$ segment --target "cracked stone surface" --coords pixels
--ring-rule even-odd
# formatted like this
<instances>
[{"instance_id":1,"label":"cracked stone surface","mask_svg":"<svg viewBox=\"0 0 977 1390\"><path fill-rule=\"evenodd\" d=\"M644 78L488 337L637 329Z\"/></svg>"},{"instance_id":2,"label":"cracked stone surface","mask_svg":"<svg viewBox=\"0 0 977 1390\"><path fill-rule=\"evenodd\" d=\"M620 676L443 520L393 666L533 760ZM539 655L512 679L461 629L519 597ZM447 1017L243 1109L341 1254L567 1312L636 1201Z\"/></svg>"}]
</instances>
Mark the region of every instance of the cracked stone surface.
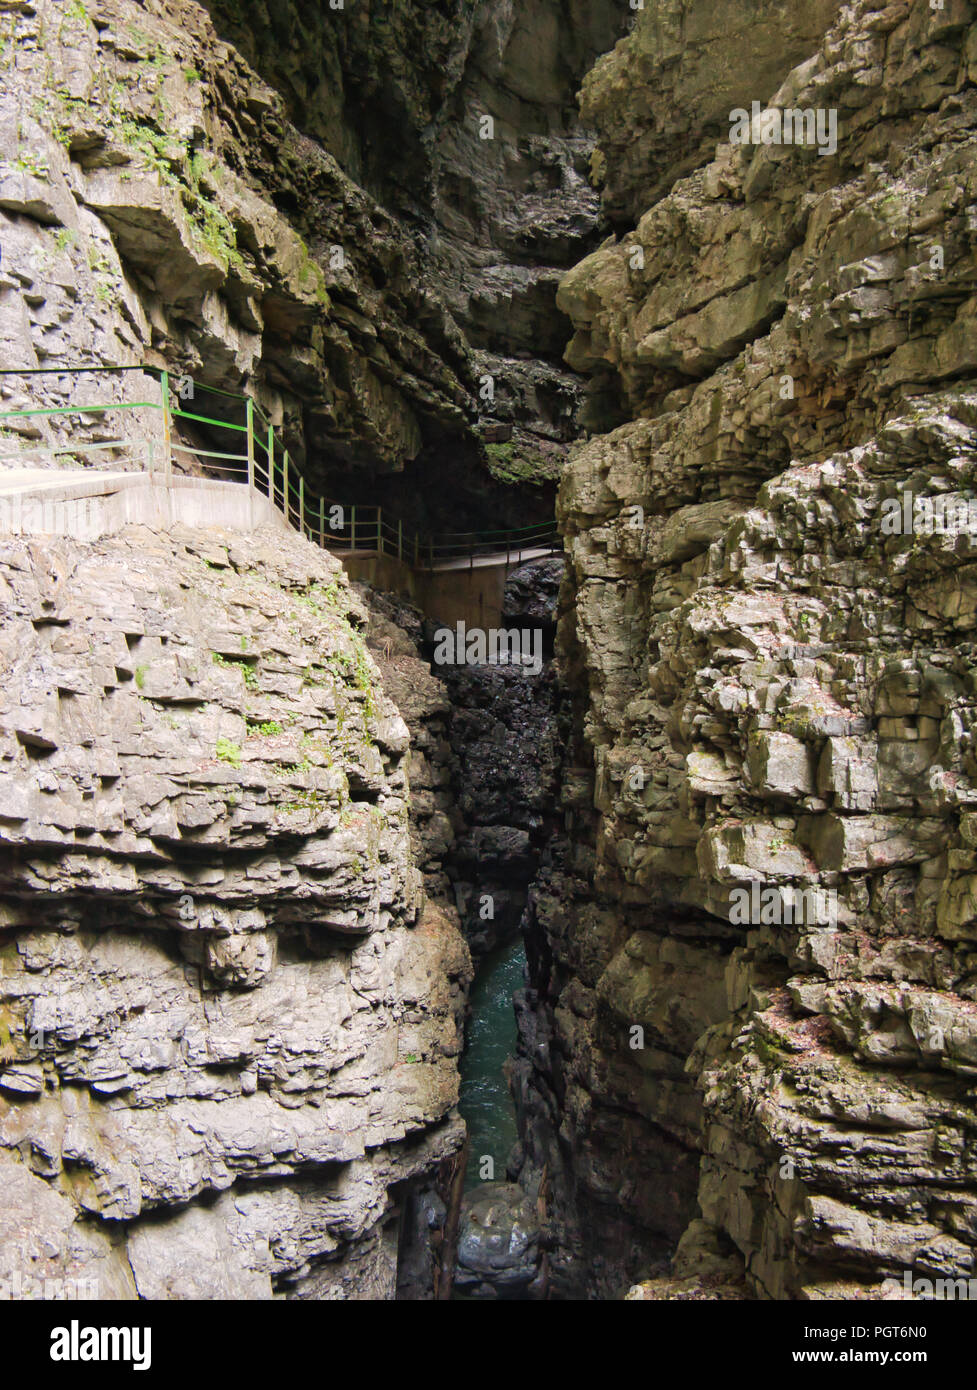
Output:
<instances>
[{"instance_id":1,"label":"cracked stone surface","mask_svg":"<svg viewBox=\"0 0 977 1390\"><path fill-rule=\"evenodd\" d=\"M3 1276L27 1267L36 1277L97 1278L102 1296L226 1298L392 1296L396 1275L397 1223L390 1189L430 1177L464 1130L455 1113L461 1016L471 964L454 920L425 896L409 843L408 726L385 692L361 634L367 616L334 559L295 536L131 529L98 542L0 541L2 605L0 736L3 835L0 844L0 995L5 1046L0 1068L0 1154L24 1200L2 1242Z\"/></svg>"},{"instance_id":2,"label":"cracked stone surface","mask_svg":"<svg viewBox=\"0 0 977 1390\"><path fill-rule=\"evenodd\" d=\"M778 68L760 25L727 50L713 105L836 107L838 153L706 141L689 162L669 129L641 134L665 102L693 112L709 42L708 6L659 5L640 14L633 35L600 62L585 87L617 234L566 276L558 298L576 328L567 359L593 376L588 439L573 454L558 503L569 558L557 651L574 699L562 797L566 821L534 890L536 946L517 1071L525 1189L534 1194L547 1165L555 1196L548 1226L554 1280L565 1289L619 1296L637 1279L648 1298L703 1296L713 1248L729 1263L715 1276L757 1298L884 1298L886 1278L969 1276L975 1249L975 796L974 533L963 523L904 535L882 524L906 493L967 501L977 485L977 376L975 372L975 39L973 7L862 3L792 37ZM828 921L792 917L783 906L792 891L831 894ZM780 909L736 915L735 890L753 886L779 894ZM696 31L703 40L656 69L666 37Z\"/></svg>"}]
</instances>

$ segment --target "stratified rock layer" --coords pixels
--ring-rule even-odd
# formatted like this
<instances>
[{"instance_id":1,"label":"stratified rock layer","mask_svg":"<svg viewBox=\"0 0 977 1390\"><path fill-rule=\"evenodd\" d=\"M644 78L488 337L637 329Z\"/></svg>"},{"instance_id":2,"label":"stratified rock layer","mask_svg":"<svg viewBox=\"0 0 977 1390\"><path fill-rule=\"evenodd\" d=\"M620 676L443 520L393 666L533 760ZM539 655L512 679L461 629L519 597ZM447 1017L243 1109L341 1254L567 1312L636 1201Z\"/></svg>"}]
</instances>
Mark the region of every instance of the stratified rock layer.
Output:
<instances>
[{"instance_id":1,"label":"stratified rock layer","mask_svg":"<svg viewBox=\"0 0 977 1390\"><path fill-rule=\"evenodd\" d=\"M0 1061L0 1161L18 1196L2 1227L2 1277L97 1279L100 1297L391 1297L397 1277L398 1223L393 1195L425 1181L462 1140L454 1109L468 953L452 919L424 898L408 835L408 728L380 685L359 630L367 618L334 560L295 536L133 529L95 543L8 540L0 546L3 609L0 645L0 867L2 1054Z\"/></svg>"},{"instance_id":2,"label":"stratified rock layer","mask_svg":"<svg viewBox=\"0 0 977 1390\"><path fill-rule=\"evenodd\" d=\"M861 2L812 43L774 70L762 23L728 49L721 89L730 106L836 110L838 150L720 143L683 178L682 131L627 143L664 102L691 109L698 86L686 60L659 72L641 59L669 31L696 29L709 7L654 6L586 85L616 216L671 167L669 185L632 230L607 243L565 278L558 299L576 326L568 360L595 375L594 427L612 395L628 423L579 447L562 482L560 509L569 567L558 647L574 697L563 799L567 826L535 891L533 970L516 1081L529 1189L549 1172L553 1277L565 1290L621 1293L702 1217L715 1239L685 1240L677 1280L695 1279L695 1249L737 1250L753 1297L885 1297L887 1278L970 1276L977 1242L974 1089L977 1067L976 832L975 530L965 505L977 490L977 177L977 34L971 6ZM901 534L908 494L958 502L950 525ZM786 903L792 889L827 907L798 914Z\"/></svg>"},{"instance_id":3,"label":"stratified rock layer","mask_svg":"<svg viewBox=\"0 0 977 1390\"><path fill-rule=\"evenodd\" d=\"M87 5L15 0L0 13L0 350L6 367L152 366L193 377L199 386L191 414L243 421L217 389L254 394L310 482L347 505L381 500L422 530L524 523L527 480L535 484L534 516L545 517L573 423L580 378L560 360L568 323L554 306L559 277L595 240L598 199L585 174L591 146L568 97L586 67L619 34L624 20L615 1L547 0L531 12L486 0L452 0L444 6L326 7L293 0L270 7L194 0L92 0ZM156 402L158 381L105 373L95 377L11 378L0 383L2 407ZM8 425L22 442L160 437L159 420L147 410L90 417L37 417ZM179 442L228 452L235 437L180 419ZM197 466L179 451L177 467Z\"/></svg>"}]
</instances>

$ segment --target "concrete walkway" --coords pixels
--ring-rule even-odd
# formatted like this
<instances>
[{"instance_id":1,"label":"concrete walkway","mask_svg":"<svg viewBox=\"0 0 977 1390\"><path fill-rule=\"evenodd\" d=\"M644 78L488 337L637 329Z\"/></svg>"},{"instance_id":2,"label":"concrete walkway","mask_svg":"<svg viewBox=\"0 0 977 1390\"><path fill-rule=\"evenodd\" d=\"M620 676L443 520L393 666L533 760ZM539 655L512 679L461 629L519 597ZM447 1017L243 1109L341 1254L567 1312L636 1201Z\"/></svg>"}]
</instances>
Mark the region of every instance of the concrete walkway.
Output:
<instances>
[{"instance_id":1,"label":"concrete walkway","mask_svg":"<svg viewBox=\"0 0 977 1390\"><path fill-rule=\"evenodd\" d=\"M261 525L294 530L267 497L238 483L176 474L168 478L161 472L16 467L0 471L0 532L24 535L61 535L87 541L120 529L123 525L140 523L161 528L177 522L196 527L220 526L247 531ZM435 560L433 565L414 565L368 548L346 549L324 547L344 564L349 574L397 591L405 589L405 575L457 575L459 584L463 575L478 571L497 571L497 575L482 575L471 595L481 608L491 592L490 608L501 606L501 592L493 592L514 567L555 553L553 547L538 544ZM449 606L446 590L437 595L442 608Z\"/></svg>"},{"instance_id":2,"label":"concrete walkway","mask_svg":"<svg viewBox=\"0 0 977 1390\"><path fill-rule=\"evenodd\" d=\"M483 554L451 560L435 561L432 567L424 566L438 572L443 571L465 570L502 565L516 565L533 559L542 558L556 552L550 547L513 548L492 553Z\"/></svg>"},{"instance_id":3,"label":"concrete walkway","mask_svg":"<svg viewBox=\"0 0 977 1390\"><path fill-rule=\"evenodd\" d=\"M139 472L74 469L14 468L0 472L0 496L7 496L45 493L78 496L112 492L148 479L150 475Z\"/></svg>"},{"instance_id":4,"label":"concrete walkway","mask_svg":"<svg viewBox=\"0 0 977 1390\"><path fill-rule=\"evenodd\" d=\"M393 556L385 555L386 560L410 569L428 573L462 571L500 566L512 566L560 552L552 547L542 547L536 546L506 550L451 559L437 560L432 564L426 563L412 564L405 558L399 561ZM367 560L378 557L379 552L374 548L357 548L351 551L347 548L335 547L326 544L325 548L337 558L345 561Z\"/></svg>"}]
</instances>

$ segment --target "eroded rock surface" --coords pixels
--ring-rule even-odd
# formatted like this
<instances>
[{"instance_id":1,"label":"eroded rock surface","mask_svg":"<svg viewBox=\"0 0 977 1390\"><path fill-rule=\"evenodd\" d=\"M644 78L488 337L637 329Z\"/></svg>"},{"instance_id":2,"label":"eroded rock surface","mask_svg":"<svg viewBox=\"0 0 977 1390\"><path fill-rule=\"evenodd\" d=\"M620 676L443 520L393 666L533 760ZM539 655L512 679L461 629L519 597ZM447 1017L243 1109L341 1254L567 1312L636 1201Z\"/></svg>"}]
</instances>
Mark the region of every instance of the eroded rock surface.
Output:
<instances>
[{"instance_id":1,"label":"eroded rock surface","mask_svg":"<svg viewBox=\"0 0 977 1390\"><path fill-rule=\"evenodd\" d=\"M453 919L424 897L408 836L408 727L380 684L360 631L367 617L335 560L294 536L133 529L95 543L7 540L0 546L3 604L0 726L3 1057L0 1063L0 1146L32 1235L4 1224L4 1277L25 1265L36 1277L97 1278L101 1297L387 1297L396 1288L398 1231L394 1195L426 1181L460 1142L457 1060L469 959Z\"/></svg>"},{"instance_id":2,"label":"eroded rock surface","mask_svg":"<svg viewBox=\"0 0 977 1390\"><path fill-rule=\"evenodd\" d=\"M4 250L0 278L0 350L10 367L154 365L199 383L193 414L232 419L229 403L203 387L252 393L312 484L346 504L382 499L421 530L523 523L529 482L537 484L533 519L546 517L573 423L581 379L560 360L568 323L554 306L558 278L595 240L598 198L585 176L592 143L570 99L574 82L624 28L615 0L589 5L552 0L532 9L455 0L443 7L325 8L292 0L272 8L192 0L94 0L86 5L42 0L6 5L0 19L0 221ZM0 406L158 401L159 381L132 374L4 380ZM92 418L36 417L9 425L18 444L160 437L158 417L144 410ZM183 418L176 427L182 444L228 450L228 436ZM144 446L137 459L127 452L94 456L119 467L146 466ZM177 452L177 467L196 468L189 454Z\"/></svg>"},{"instance_id":3,"label":"eroded rock surface","mask_svg":"<svg viewBox=\"0 0 977 1390\"><path fill-rule=\"evenodd\" d=\"M650 64L668 32L709 25L709 6L651 6L586 85L614 214L641 219L570 272L558 296L576 328L568 360L595 375L590 426L627 422L582 444L566 472L559 502L569 567L558 647L575 702L562 799L566 827L535 890L535 947L517 1080L528 1191L550 1172L554 1280L565 1289L619 1294L658 1264L701 1217L741 1263L751 1297L885 1297L886 1278L970 1276L977 1239L974 1153L975 995L974 530L965 522L903 534L884 523L909 495L969 500L977 486L977 376L974 287L977 30L968 3L875 5L861 0L811 40L812 9L795 26L780 69L759 23L727 48L718 104L836 109L838 152L782 145L732 146L723 137L687 176L667 132L635 140L664 104L695 110L694 49L661 70ZM825 894L833 913L794 916L783 900L790 891ZM735 911L737 888L773 890L774 904ZM684 1258L672 1277L695 1280L695 1262Z\"/></svg>"}]
</instances>

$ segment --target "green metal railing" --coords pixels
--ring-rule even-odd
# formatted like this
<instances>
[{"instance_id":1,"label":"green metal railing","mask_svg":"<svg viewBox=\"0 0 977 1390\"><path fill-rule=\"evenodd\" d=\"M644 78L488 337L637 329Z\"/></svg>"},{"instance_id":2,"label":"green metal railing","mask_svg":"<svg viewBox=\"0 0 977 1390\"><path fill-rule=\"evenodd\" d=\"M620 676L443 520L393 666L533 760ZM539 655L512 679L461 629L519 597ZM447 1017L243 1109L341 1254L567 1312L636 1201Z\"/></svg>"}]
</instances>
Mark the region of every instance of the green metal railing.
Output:
<instances>
[{"instance_id":1,"label":"green metal railing","mask_svg":"<svg viewBox=\"0 0 977 1390\"><path fill-rule=\"evenodd\" d=\"M312 493L266 414L251 397L198 383L183 375L176 379L185 394L174 396L171 387L172 376L166 369L141 365L126 367L0 369L0 378L141 373L159 379L160 399L65 405L0 410L0 429L10 420L77 415L107 416L113 412L147 410L161 413L161 439L146 438L150 472L157 472L156 443L162 448L158 468L170 480L174 452L200 458L209 471L246 482L250 495L266 497L292 527L327 550L391 556L413 568L428 569L436 565L473 564L479 555L513 555L528 549L553 551L561 549L555 521L515 529L423 535L405 529L403 521L378 506L349 505ZM186 420L205 429L230 431L229 445L239 439L244 452L193 447L173 435L173 420ZM131 448L134 441L122 437L85 444L68 443L51 447L21 449L17 455L0 454L0 464L34 454L67 455ZM228 402L228 410L243 410L243 423L220 415L207 415L182 408L183 402L196 401L198 391Z\"/></svg>"}]
</instances>

